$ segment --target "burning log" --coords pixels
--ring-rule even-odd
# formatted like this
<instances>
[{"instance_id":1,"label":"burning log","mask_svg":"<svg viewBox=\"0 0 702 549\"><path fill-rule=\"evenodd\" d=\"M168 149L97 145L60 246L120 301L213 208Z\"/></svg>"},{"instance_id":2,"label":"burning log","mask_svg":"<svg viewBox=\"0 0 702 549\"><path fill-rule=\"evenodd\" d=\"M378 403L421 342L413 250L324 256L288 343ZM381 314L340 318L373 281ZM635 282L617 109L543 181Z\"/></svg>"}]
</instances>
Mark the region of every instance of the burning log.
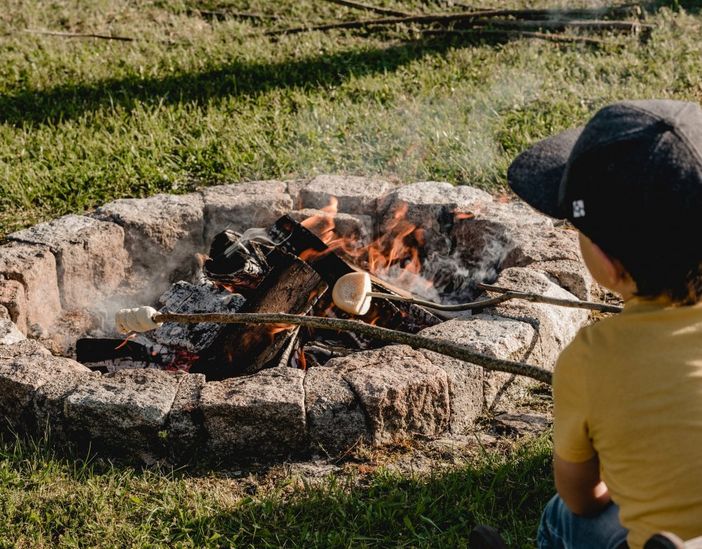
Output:
<instances>
[{"instance_id":1,"label":"burning log","mask_svg":"<svg viewBox=\"0 0 702 549\"><path fill-rule=\"evenodd\" d=\"M283 323L263 330L257 326L234 327L224 330L208 349L192 367L191 371L205 374L210 379L221 379L235 375L252 374L262 369L276 359L290 341L292 325ZM292 255L276 252L269 255L268 261L277 263L259 286L255 296L247 301L240 312L252 314L284 312L293 315L307 314L320 297L324 294L328 287L319 274L306 263Z\"/></svg>"}]
</instances>

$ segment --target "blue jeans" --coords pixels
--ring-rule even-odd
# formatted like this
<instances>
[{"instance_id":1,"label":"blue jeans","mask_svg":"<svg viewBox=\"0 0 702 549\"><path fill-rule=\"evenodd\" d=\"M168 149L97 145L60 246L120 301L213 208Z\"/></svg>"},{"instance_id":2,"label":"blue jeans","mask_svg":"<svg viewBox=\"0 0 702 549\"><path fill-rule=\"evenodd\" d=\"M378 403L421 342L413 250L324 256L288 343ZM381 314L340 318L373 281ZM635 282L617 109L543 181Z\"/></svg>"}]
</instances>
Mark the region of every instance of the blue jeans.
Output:
<instances>
[{"instance_id":1,"label":"blue jeans","mask_svg":"<svg viewBox=\"0 0 702 549\"><path fill-rule=\"evenodd\" d=\"M626 542L627 530L620 524L618 514L619 508L613 503L608 506L595 516L583 517L572 513L560 497L556 495L549 501L544 510L539 528L537 538L539 549L570 549L591 548L614 549L621 546Z\"/></svg>"}]
</instances>

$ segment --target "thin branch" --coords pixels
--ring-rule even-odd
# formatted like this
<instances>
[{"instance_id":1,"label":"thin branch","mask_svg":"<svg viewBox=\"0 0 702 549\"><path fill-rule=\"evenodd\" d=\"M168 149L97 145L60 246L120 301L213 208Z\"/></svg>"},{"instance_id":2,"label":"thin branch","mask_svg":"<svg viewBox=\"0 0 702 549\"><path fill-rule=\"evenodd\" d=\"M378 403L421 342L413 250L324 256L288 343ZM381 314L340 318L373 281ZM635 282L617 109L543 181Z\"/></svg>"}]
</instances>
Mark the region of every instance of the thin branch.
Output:
<instances>
[{"instance_id":1,"label":"thin branch","mask_svg":"<svg viewBox=\"0 0 702 549\"><path fill-rule=\"evenodd\" d=\"M472 23L476 21L482 21L492 17L505 16L510 10L494 10L492 11L467 12L448 14L415 15L404 17L393 17L355 20L329 23L311 26L294 27L286 29L272 30L264 33L268 35L293 34L304 32L323 31L338 29L353 29L377 26L388 26L406 24L441 24L445 25L459 22ZM654 28L650 25L645 25L638 22L614 21L605 21L601 23L610 23L611 27L600 26L599 28L618 28L623 25L632 30L649 30ZM577 21L568 21L569 24L575 25Z\"/></svg>"},{"instance_id":2,"label":"thin branch","mask_svg":"<svg viewBox=\"0 0 702 549\"><path fill-rule=\"evenodd\" d=\"M414 348L422 348L477 365L490 370L529 377L544 383L551 383L551 372L543 368L523 363L495 358L490 356L475 352L469 348L449 341L422 336L370 325L357 320L336 319L312 316L302 316L279 313L244 313L224 314L216 313L194 314L161 313L153 316L154 322L197 323L207 322L241 324L275 324L285 326L301 326L338 331L347 331L362 334L377 340L408 345Z\"/></svg>"},{"instance_id":3,"label":"thin branch","mask_svg":"<svg viewBox=\"0 0 702 549\"><path fill-rule=\"evenodd\" d=\"M465 303L445 305L419 299L414 297L400 296L378 292L370 292L368 295L393 301L410 302L424 307L441 311L461 311L477 309L482 309L502 303L510 300L517 299L569 308L576 308L614 313L621 312L621 307L595 302L557 298L538 294L480 284L478 288L502 294L496 297Z\"/></svg>"},{"instance_id":4,"label":"thin branch","mask_svg":"<svg viewBox=\"0 0 702 549\"><path fill-rule=\"evenodd\" d=\"M456 5L470 10L477 15L487 15L493 17L511 17L517 19L540 19L581 18L587 18L593 16L609 15L618 16L636 16L641 14L642 8L640 3L631 3L599 9L595 8L535 9L504 9L480 10L476 8L472 8L465 4L456 3Z\"/></svg>"},{"instance_id":5,"label":"thin branch","mask_svg":"<svg viewBox=\"0 0 702 549\"><path fill-rule=\"evenodd\" d=\"M131 42L135 41L135 38L122 36L108 35L89 33L78 33L54 31L35 29L22 29L20 32L32 34L61 37L66 38L88 38L108 40Z\"/></svg>"},{"instance_id":6,"label":"thin branch","mask_svg":"<svg viewBox=\"0 0 702 549\"><path fill-rule=\"evenodd\" d=\"M501 30L495 29L478 28L474 29L427 29L421 31L423 35L432 35L443 36L450 35L479 37L484 36L510 37L521 38L534 38L559 43L581 43L593 46L601 46L608 43L600 39L585 37L553 33L546 33L505 29Z\"/></svg>"},{"instance_id":7,"label":"thin branch","mask_svg":"<svg viewBox=\"0 0 702 549\"><path fill-rule=\"evenodd\" d=\"M410 16L410 13L374 6L349 0L325 0L328 2L346 7L368 11L388 16L405 17Z\"/></svg>"},{"instance_id":8,"label":"thin branch","mask_svg":"<svg viewBox=\"0 0 702 549\"><path fill-rule=\"evenodd\" d=\"M500 297L505 296L512 296L508 299L520 299L532 302L536 302L572 308L580 308L609 313L618 313L622 311L622 307L618 306L594 302L555 298L538 294L527 292L485 284L478 284L478 288L483 290L502 294ZM490 298L494 300L499 298Z\"/></svg>"},{"instance_id":9,"label":"thin branch","mask_svg":"<svg viewBox=\"0 0 702 549\"><path fill-rule=\"evenodd\" d=\"M276 15L262 14L249 12L245 12L225 10L209 10L193 8L190 8L185 11L189 15L198 15L204 18L211 19L223 19L230 18L254 20L279 20L280 18Z\"/></svg>"},{"instance_id":10,"label":"thin branch","mask_svg":"<svg viewBox=\"0 0 702 549\"><path fill-rule=\"evenodd\" d=\"M472 26L487 26L497 28L534 30L543 29L560 30L568 28L584 29L589 30L614 30L630 32L638 32L643 29L650 28L650 25L643 25L637 21L589 20L549 20L537 21L515 20L502 20L490 18L477 18L468 22Z\"/></svg>"}]
</instances>

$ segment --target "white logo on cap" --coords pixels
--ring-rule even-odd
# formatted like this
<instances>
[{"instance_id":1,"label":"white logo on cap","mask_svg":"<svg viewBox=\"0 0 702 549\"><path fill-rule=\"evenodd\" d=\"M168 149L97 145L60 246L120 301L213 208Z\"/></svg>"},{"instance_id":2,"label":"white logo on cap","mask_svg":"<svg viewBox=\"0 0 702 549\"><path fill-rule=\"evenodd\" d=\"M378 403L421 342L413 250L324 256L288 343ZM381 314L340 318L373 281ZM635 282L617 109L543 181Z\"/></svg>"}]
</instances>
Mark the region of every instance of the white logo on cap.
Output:
<instances>
[{"instance_id":1,"label":"white logo on cap","mask_svg":"<svg viewBox=\"0 0 702 549\"><path fill-rule=\"evenodd\" d=\"M572 202L573 210L573 217L576 218L584 217L585 215L585 205L583 200L576 200Z\"/></svg>"}]
</instances>

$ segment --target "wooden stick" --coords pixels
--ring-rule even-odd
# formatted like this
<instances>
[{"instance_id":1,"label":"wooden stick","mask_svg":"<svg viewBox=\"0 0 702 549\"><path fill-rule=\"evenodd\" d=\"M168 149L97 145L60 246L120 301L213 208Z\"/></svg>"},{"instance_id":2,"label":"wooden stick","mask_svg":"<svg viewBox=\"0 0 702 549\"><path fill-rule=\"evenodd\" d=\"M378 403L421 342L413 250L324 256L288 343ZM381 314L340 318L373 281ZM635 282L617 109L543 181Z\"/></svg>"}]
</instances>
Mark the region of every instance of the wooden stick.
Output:
<instances>
[{"instance_id":1,"label":"wooden stick","mask_svg":"<svg viewBox=\"0 0 702 549\"><path fill-rule=\"evenodd\" d=\"M185 11L189 15L199 15L205 18L216 19L225 19L229 17L238 19L261 20L278 20L281 18L277 15L261 14L257 13L223 10L211 10L192 8L190 8Z\"/></svg>"},{"instance_id":2,"label":"wooden stick","mask_svg":"<svg viewBox=\"0 0 702 549\"><path fill-rule=\"evenodd\" d=\"M447 24L459 22L469 23L477 19L502 16L507 10L497 10L493 11L466 12L447 14L413 15L405 17L394 17L356 20L328 23L319 25L296 27L286 29L267 31L266 35L292 34L304 32L323 31L338 29L352 29L376 26L384 26L416 23L417 24ZM653 25L647 25L636 22L612 21L615 28L619 24L625 24L638 30L653 29Z\"/></svg>"},{"instance_id":3,"label":"wooden stick","mask_svg":"<svg viewBox=\"0 0 702 549\"><path fill-rule=\"evenodd\" d=\"M570 308L578 308L602 312L617 313L622 311L621 307L595 302L555 298L539 294L524 292L485 285L479 285L479 288L489 291L493 291L502 294L496 297L459 304L439 304L417 298L374 292L369 292L370 297L382 298L394 301L410 302L425 307L442 311L461 311L486 308L514 299L518 299Z\"/></svg>"},{"instance_id":4,"label":"wooden stick","mask_svg":"<svg viewBox=\"0 0 702 549\"><path fill-rule=\"evenodd\" d=\"M340 5L354 9L357 9L369 11L380 14L389 16L404 17L410 16L410 13L385 8L369 5L364 3L347 0L325 0L328 2L335 4Z\"/></svg>"},{"instance_id":5,"label":"wooden stick","mask_svg":"<svg viewBox=\"0 0 702 549\"><path fill-rule=\"evenodd\" d=\"M533 302L537 302L565 307L589 309L601 312L612 313L619 313L624 309L619 306L587 301L571 300L567 299L555 298L534 293L526 292L485 284L478 284L478 288L483 290L502 294L502 296L512 296L508 299L521 299ZM491 300L485 300L486 302Z\"/></svg>"},{"instance_id":6,"label":"wooden stick","mask_svg":"<svg viewBox=\"0 0 702 549\"><path fill-rule=\"evenodd\" d=\"M89 33L78 33L54 31L35 29L24 29L19 32L34 34L70 38L88 38L110 40L130 42L136 41L131 37L108 35Z\"/></svg>"},{"instance_id":7,"label":"wooden stick","mask_svg":"<svg viewBox=\"0 0 702 549\"><path fill-rule=\"evenodd\" d=\"M620 16L632 16L639 15L642 10L640 3L631 3L608 7L600 9L595 8L535 9L504 9L482 10L463 4L456 3L455 5L468 9L477 16L486 15L493 17L510 17L516 19L528 19L532 20L539 19L580 18L587 18L595 14L604 14Z\"/></svg>"},{"instance_id":8,"label":"wooden stick","mask_svg":"<svg viewBox=\"0 0 702 549\"><path fill-rule=\"evenodd\" d=\"M431 338L370 325L358 320L337 319L311 316L303 316L278 313L242 313L226 314L216 313L194 314L159 313L153 317L154 322L197 323L207 322L243 324L270 324L298 326L339 331L348 331L365 335L378 340L408 345L414 348L422 348L480 366L486 369L524 376L549 384L552 378L551 372L543 368L523 363L496 358L476 352L465 346L444 340Z\"/></svg>"},{"instance_id":9,"label":"wooden stick","mask_svg":"<svg viewBox=\"0 0 702 549\"><path fill-rule=\"evenodd\" d=\"M593 46L601 46L607 43L603 40L594 38L567 35L556 33L546 33L505 29L501 30L495 29L478 28L474 29L427 29L420 31L424 35L429 35L444 36L448 35L467 36L488 36L513 37L532 38L561 43L581 43Z\"/></svg>"},{"instance_id":10,"label":"wooden stick","mask_svg":"<svg viewBox=\"0 0 702 549\"><path fill-rule=\"evenodd\" d=\"M567 28L576 28L590 30L614 30L630 32L638 32L645 26L637 21L618 21L596 20L549 20L537 21L515 20L502 20L490 18L477 18L468 22L473 26L488 26L496 28L519 29L525 29L529 30L540 29L550 29L559 30Z\"/></svg>"}]
</instances>

